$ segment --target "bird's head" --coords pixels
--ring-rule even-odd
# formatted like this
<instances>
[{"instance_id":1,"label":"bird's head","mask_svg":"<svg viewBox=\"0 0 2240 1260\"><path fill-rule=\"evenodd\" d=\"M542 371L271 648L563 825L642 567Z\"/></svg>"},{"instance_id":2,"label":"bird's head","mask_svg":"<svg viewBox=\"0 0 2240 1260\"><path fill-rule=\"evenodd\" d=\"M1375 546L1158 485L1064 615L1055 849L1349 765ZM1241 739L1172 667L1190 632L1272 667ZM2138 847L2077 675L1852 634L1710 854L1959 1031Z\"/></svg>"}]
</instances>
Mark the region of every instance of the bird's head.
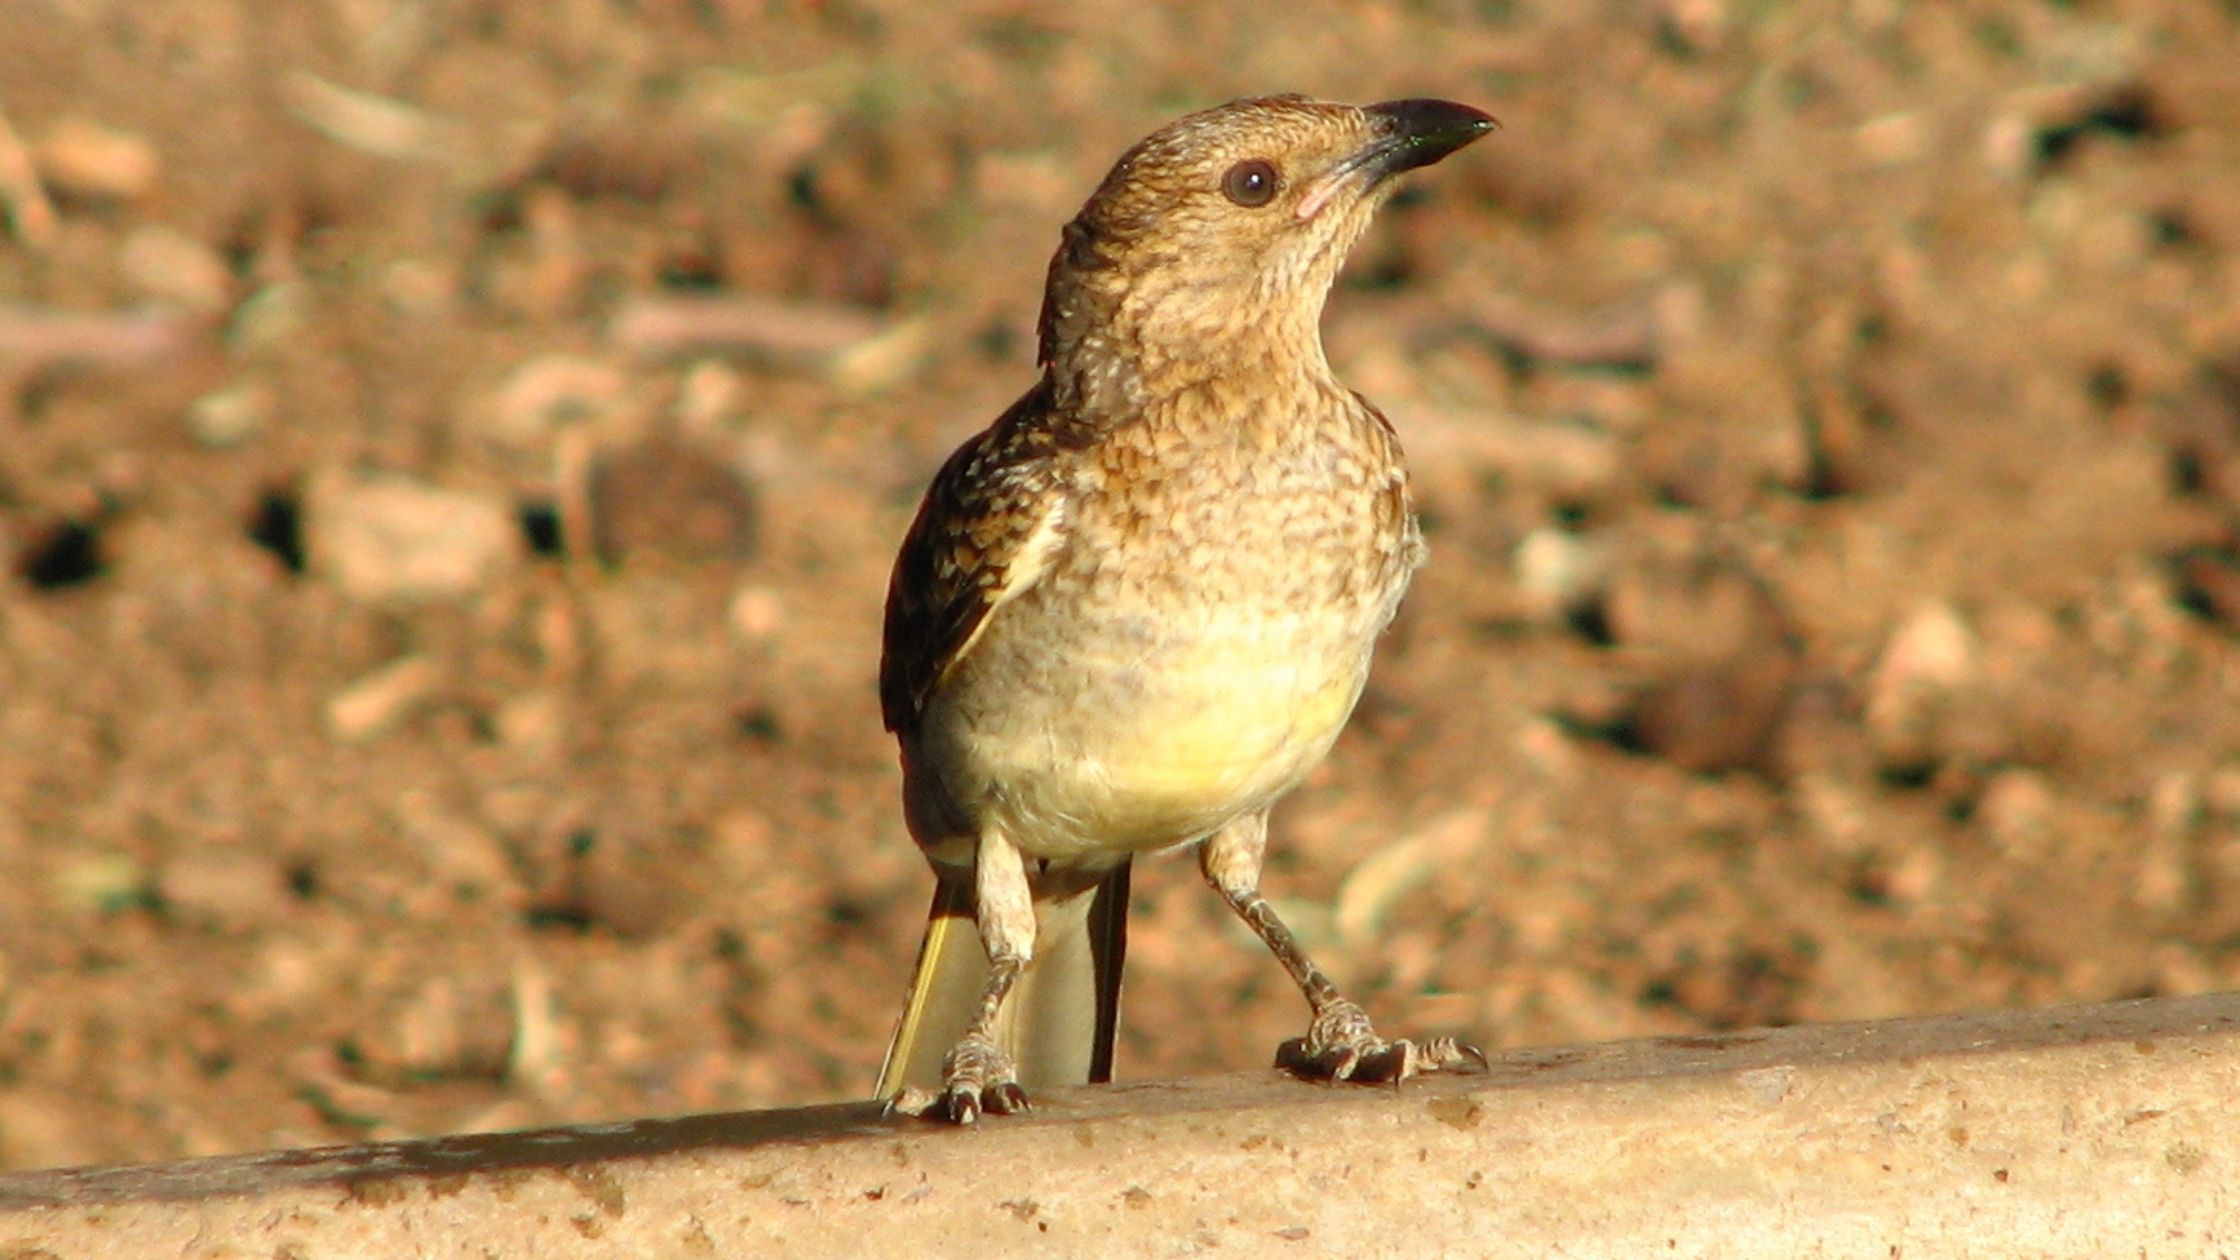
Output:
<instances>
[{"instance_id":1,"label":"bird's head","mask_svg":"<svg viewBox=\"0 0 2240 1260\"><path fill-rule=\"evenodd\" d=\"M1240 336L1320 358L1316 321L1338 269L1400 173L1439 161L1496 126L1489 114L1442 100L1412 99L1360 106L1280 96L1235 101L1179 119L1147 137L1125 153L1070 224L1050 270L1040 328L1042 362L1129 362L1154 373L1163 362L1218 360L1225 345Z\"/></svg>"}]
</instances>

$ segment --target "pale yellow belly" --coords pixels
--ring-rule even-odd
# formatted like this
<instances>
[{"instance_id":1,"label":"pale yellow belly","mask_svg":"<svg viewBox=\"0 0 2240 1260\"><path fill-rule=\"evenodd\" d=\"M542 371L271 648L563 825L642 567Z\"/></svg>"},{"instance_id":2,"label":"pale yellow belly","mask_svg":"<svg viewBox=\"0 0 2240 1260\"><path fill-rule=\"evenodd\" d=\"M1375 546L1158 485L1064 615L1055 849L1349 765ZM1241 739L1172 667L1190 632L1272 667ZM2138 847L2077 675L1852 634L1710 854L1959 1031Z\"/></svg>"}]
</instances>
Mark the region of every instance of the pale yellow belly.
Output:
<instances>
[{"instance_id":1,"label":"pale yellow belly","mask_svg":"<svg viewBox=\"0 0 2240 1260\"><path fill-rule=\"evenodd\" d=\"M1195 840L1240 814L1263 808L1298 783L1326 753L1359 698L1373 627L1277 619L1211 628L1186 643L1164 643L1142 657L1076 652L1048 662L987 662L1004 673L972 677L930 706L914 771L935 774L967 829L994 826L1032 857L1062 859L1098 852L1133 852Z\"/></svg>"}]
</instances>

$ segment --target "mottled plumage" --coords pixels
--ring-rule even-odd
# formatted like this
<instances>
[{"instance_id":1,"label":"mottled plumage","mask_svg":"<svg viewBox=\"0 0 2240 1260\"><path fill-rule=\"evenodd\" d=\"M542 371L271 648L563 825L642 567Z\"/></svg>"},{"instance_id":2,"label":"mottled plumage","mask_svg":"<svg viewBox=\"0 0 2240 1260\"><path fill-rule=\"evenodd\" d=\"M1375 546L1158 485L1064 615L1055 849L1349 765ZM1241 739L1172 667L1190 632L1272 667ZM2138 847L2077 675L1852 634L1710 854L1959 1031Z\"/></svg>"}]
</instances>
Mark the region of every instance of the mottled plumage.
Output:
<instances>
[{"instance_id":1,"label":"mottled plumage","mask_svg":"<svg viewBox=\"0 0 2240 1260\"><path fill-rule=\"evenodd\" d=\"M1316 1020L1286 1061L1308 1075L1391 1079L1465 1058L1466 1047L1383 1041L1309 963L1256 890L1267 810L1326 754L1359 696L1376 636L1389 621L1422 554L1397 440L1382 414L1335 379L1319 344L1319 311L1339 267L1398 172L1434 161L1480 135L1492 121L1465 106L1415 100L1360 107L1283 97L1236 102L1177 121L1129 150L1069 226L1050 270L1040 326L1041 379L993 425L958 449L936 477L899 554L889 592L880 693L886 722L902 743L907 821L939 878L933 921L881 1091L961 1120L1025 1105L1020 1084L1105 1078L1109 1073L1129 861L1135 853L1200 840L1207 875L1305 989Z\"/></svg>"}]
</instances>

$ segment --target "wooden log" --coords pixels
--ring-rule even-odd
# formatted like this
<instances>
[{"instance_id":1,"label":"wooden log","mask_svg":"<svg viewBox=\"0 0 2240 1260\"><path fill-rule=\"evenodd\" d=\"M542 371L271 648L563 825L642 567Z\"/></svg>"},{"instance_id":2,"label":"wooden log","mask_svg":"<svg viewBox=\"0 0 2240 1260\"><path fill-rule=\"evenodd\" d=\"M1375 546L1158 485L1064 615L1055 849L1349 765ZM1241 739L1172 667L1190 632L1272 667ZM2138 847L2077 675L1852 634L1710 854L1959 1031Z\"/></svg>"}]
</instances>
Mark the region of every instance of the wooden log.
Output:
<instances>
[{"instance_id":1,"label":"wooden log","mask_svg":"<svg viewBox=\"0 0 2240 1260\"><path fill-rule=\"evenodd\" d=\"M1269 1073L1050 1092L1031 1115L988 1118L973 1132L883 1115L875 1104L856 1104L271 1153L150 1166L21 1173L0 1177L0 1257L102 1257L423 1257L1171 1255L1870 1257L2211 1256L2240 1253L2240 994L1800 1028L1501 1053L1488 1074L1418 1079L1398 1088L1308 1086Z\"/></svg>"}]
</instances>

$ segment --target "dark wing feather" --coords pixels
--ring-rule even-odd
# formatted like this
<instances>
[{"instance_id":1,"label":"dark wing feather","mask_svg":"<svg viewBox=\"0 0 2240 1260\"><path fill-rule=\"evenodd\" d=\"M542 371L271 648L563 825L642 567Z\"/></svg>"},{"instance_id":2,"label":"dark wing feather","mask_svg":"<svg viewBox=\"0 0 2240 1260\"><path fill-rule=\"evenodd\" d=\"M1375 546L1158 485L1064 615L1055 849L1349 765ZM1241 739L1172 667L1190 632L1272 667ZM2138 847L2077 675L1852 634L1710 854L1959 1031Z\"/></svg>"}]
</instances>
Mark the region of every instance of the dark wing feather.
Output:
<instances>
[{"instance_id":1,"label":"dark wing feather","mask_svg":"<svg viewBox=\"0 0 2240 1260\"><path fill-rule=\"evenodd\" d=\"M993 608L1033 581L1042 568L1029 549L1055 543L1047 531L1058 525L1063 508L1060 464L1069 447L1063 425L1051 424L1049 389L1039 384L987 429L960 446L936 475L904 540L891 577L886 606L880 681L881 704L886 728L901 735L914 731L928 698L948 669L961 657Z\"/></svg>"}]
</instances>

